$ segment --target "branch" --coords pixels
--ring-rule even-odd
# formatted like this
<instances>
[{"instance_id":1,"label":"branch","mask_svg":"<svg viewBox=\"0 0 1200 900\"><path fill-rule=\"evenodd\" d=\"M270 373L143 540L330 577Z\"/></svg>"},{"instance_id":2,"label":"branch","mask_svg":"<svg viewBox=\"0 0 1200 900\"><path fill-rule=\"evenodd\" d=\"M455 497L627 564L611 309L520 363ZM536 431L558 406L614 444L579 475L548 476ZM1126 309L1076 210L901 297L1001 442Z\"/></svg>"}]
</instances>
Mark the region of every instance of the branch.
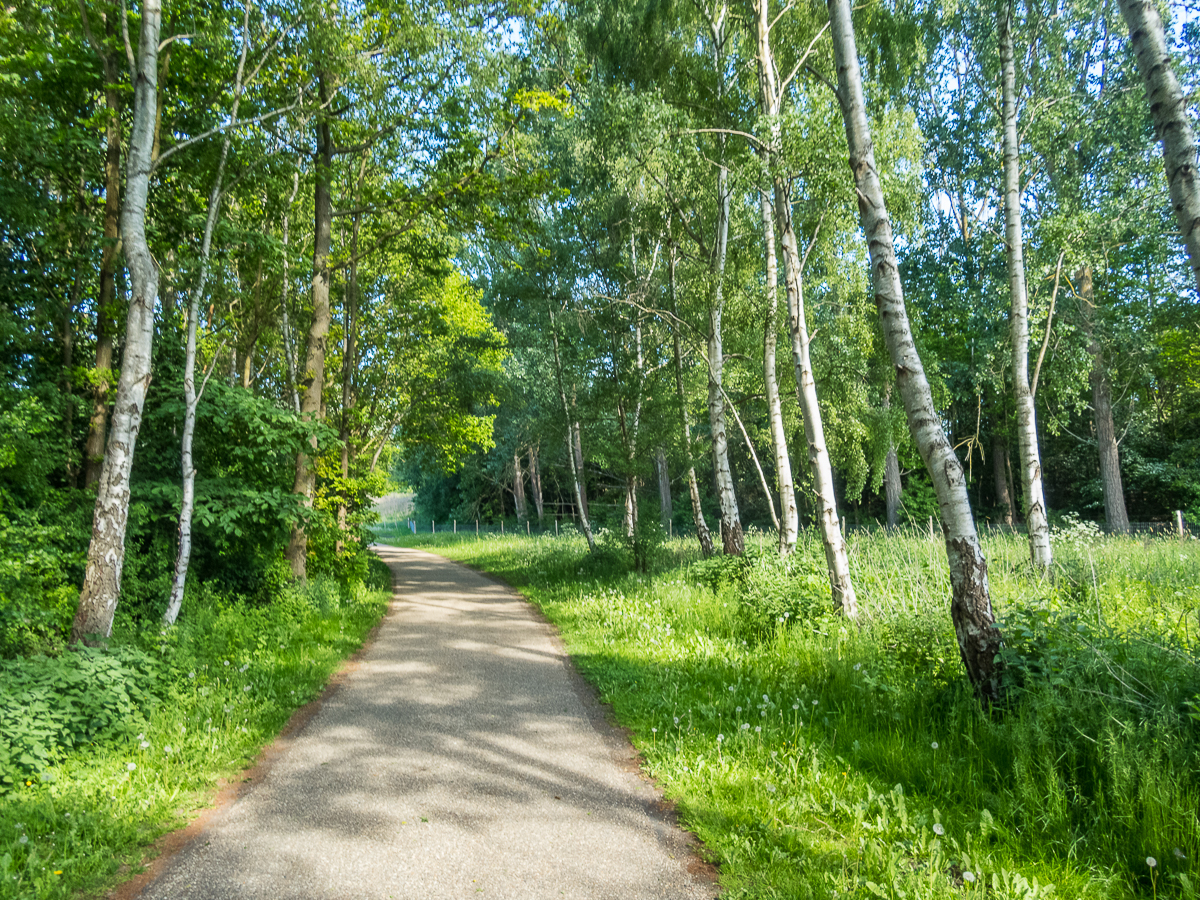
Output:
<instances>
[{"instance_id":1,"label":"branch","mask_svg":"<svg viewBox=\"0 0 1200 900\"><path fill-rule=\"evenodd\" d=\"M712 128L704 128L702 129L687 129L676 133L687 134L714 133L740 136L745 138L751 143L760 149L768 152L771 148L754 135L734 129ZM715 166L720 164L710 160Z\"/></svg>"},{"instance_id":2,"label":"branch","mask_svg":"<svg viewBox=\"0 0 1200 900\"><path fill-rule=\"evenodd\" d=\"M1035 367L1030 390L1031 397L1036 397L1037 386L1040 372L1049 342L1056 299L1060 283L1060 275L1065 253L1065 248L1059 255L1056 266L1054 285L1046 325L1046 329Z\"/></svg>"},{"instance_id":3,"label":"branch","mask_svg":"<svg viewBox=\"0 0 1200 900\"><path fill-rule=\"evenodd\" d=\"M265 121L296 109L300 105L299 101L288 106L280 108L249 119L232 120L186 140L169 148L159 156L152 168L152 172L166 159L175 153L191 145L235 126L253 125Z\"/></svg>"}]
</instances>

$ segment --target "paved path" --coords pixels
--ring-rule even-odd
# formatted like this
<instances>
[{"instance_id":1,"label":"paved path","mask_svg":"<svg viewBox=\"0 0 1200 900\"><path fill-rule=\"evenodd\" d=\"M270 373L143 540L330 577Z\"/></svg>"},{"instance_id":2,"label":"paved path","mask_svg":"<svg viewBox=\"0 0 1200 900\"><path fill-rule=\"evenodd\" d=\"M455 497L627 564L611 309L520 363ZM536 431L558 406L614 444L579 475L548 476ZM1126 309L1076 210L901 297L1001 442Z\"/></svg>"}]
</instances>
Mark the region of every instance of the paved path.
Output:
<instances>
[{"instance_id":1,"label":"paved path","mask_svg":"<svg viewBox=\"0 0 1200 900\"><path fill-rule=\"evenodd\" d=\"M202 900L365 898L511 898L517 900L560 898L700 900L718 893L688 850L685 836L660 810L656 793L632 767L632 750L611 728L574 674L553 631L516 594L485 577L437 556L414 550L379 547L397 579L392 610L359 664L274 763L261 783L216 815L141 894L141 898Z\"/></svg>"}]
</instances>

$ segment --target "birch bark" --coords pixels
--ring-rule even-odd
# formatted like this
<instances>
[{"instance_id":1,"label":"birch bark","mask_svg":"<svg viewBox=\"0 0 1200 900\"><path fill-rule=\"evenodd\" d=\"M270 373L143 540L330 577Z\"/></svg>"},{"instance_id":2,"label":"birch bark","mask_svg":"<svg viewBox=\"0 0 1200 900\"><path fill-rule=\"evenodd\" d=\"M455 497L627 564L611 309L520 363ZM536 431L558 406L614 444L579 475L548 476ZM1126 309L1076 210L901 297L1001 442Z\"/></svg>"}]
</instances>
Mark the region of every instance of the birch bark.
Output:
<instances>
[{"instance_id":1,"label":"birch bark","mask_svg":"<svg viewBox=\"0 0 1200 900\"><path fill-rule=\"evenodd\" d=\"M1187 104L1174 70L1166 42L1163 24L1155 0L1118 0L1121 12L1130 31L1131 41L1148 100L1157 138L1161 141L1171 201L1197 285L1200 290L1200 172L1197 167L1197 149L1188 114Z\"/></svg>"},{"instance_id":2,"label":"birch bark","mask_svg":"<svg viewBox=\"0 0 1200 900\"><path fill-rule=\"evenodd\" d=\"M112 623L119 596L130 494L129 480L144 403L151 378L154 313L158 291L158 273L146 240L145 226L157 92L157 60L161 15L161 0L143 0L140 36L134 74L134 113L127 158L125 203L121 219L121 236L130 276L131 294L121 368L95 506L92 534L78 609L72 625L71 642L102 643L111 635Z\"/></svg>"},{"instance_id":3,"label":"birch bark","mask_svg":"<svg viewBox=\"0 0 1200 900\"><path fill-rule=\"evenodd\" d=\"M709 304L709 334L707 346L708 366L708 404L715 478L721 515L721 533L724 552L730 555L744 554L744 539L729 459L723 386L723 347L722 338L723 288L722 284L726 262L731 194L728 185L728 168L720 166L717 180L718 216L711 274L713 280Z\"/></svg>"},{"instance_id":4,"label":"birch bark","mask_svg":"<svg viewBox=\"0 0 1200 900\"><path fill-rule=\"evenodd\" d=\"M794 549L798 534L798 511L776 373L776 362L778 298L778 277L774 222L771 199L763 193L760 200L765 252L767 312L764 328L763 357L764 383L776 469L780 510L778 536L778 549L781 555L789 555Z\"/></svg>"},{"instance_id":5,"label":"birch bark","mask_svg":"<svg viewBox=\"0 0 1200 900\"><path fill-rule=\"evenodd\" d=\"M951 578L951 613L963 663L978 695L992 703L1002 698L1001 665L996 657L1002 643L990 603L986 560L981 550L967 493L963 470L943 430L913 338L906 311L890 223L875 162L866 113L849 0L828 0L839 97L847 136L850 166L855 180L861 222L869 250L872 282L882 327L912 435L933 482L938 500Z\"/></svg>"},{"instance_id":6,"label":"birch bark","mask_svg":"<svg viewBox=\"0 0 1200 900\"><path fill-rule=\"evenodd\" d=\"M1002 72L1003 164L1007 260L1011 299L1010 328L1021 478L1032 565L1039 571L1047 571L1053 561L1043 490L1034 398L1030 388L1028 358L1029 333L1027 293L1023 260L1023 234L1021 204L1020 167L1016 114L1015 68L1012 35L1011 7L1006 3L1000 12L999 37Z\"/></svg>"},{"instance_id":7,"label":"birch bark","mask_svg":"<svg viewBox=\"0 0 1200 900\"><path fill-rule=\"evenodd\" d=\"M755 10L760 106L771 123L767 155L773 183L775 223L779 230L784 266L794 373L803 420L809 465L813 480L818 524L822 537L834 605L852 619L858 617L857 600L849 569L847 552L838 517L832 470L824 438L823 424L810 357L810 344L803 301L803 265L791 213L790 189L781 172L775 171L775 157L781 144L778 117L782 108L782 93L770 40L770 8L768 0L757 0ZM764 206L764 225L769 212Z\"/></svg>"},{"instance_id":8,"label":"birch bark","mask_svg":"<svg viewBox=\"0 0 1200 900\"><path fill-rule=\"evenodd\" d=\"M195 469L193 457L193 443L197 408L207 382L197 392L195 384L198 321L208 277L213 233L218 220L223 191L223 180L231 144L232 128L226 131L209 200L202 242L198 278L189 300L184 370L185 414L181 437L182 500L178 528L178 546L170 593L163 619L165 625L174 625L181 608L189 566L192 543L192 523L195 499ZM249 46L249 6L247 6L242 29L242 47L237 70L230 119L236 124L243 90L243 79Z\"/></svg>"},{"instance_id":9,"label":"birch bark","mask_svg":"<svg viewBox=\"0 0 1200 900\"><path fill-rule=\"evenodd\" d=\"M688 487L694 523L703 558L710 558L714 552L714 546L711 534L704 517L692 453L692 443L687 413L687 401L683 378L682 352L676 291L676 249L673 243L669 251L668 284L672 313L676 321L673 330L673 351L682 443L688 464Z\"/></svg>"}]
</instances>

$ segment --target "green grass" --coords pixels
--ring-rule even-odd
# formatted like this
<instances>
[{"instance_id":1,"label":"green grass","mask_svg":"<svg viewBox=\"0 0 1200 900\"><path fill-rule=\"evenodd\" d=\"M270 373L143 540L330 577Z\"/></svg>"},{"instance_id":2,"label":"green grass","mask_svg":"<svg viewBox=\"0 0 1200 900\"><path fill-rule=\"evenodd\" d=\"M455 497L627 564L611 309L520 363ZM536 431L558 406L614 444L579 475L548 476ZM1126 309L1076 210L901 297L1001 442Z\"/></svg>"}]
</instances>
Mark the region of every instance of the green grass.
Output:
<instances>
[{"instance_id":1,"label":"green grass","mask_svg":"<svg viewBox=\"0 0 1200 900\"><path fill-rule=\"evenodd\" d=\"M144 630L119 619L111 657L126 664L103 668L105 683L87 685L72 716L21 716L23 725L2 737L16 749L5 772L18 775L0 794L0 898L63 898L100 893L122 875L137 871L145 849L158 836L180 826L210 799L219 781L236 777L284 725L294 710L317 694L343 659L358 647L386 609L389 592L362 588L344 592L333 581L317 578L303 588L290 587L269 606L251 606L198 592L188 597L180 624L170 631ZM78 664L72 653L55 660L5 662L10 675L24 666L39 666L37 681L45 681L49 669L65 684ZM0 711L20 703L28 710L36 686L17 696L14 677L0 684ZM107 712L117 712L93 727ZM119 701L128 692L132 702Z\"/></svg>"},{"instance_id":2,"label":"green grass","mask_svg":"<svg viewBox=\"0 0 1200 900\"><path fill-rule=\"evenodd\" d=\"M700 563L694 546L681 539L662 545L652 575L632 575L612 540L592 557L580 538L400 536L395 540L433 550L501 576L525 593L560 627L573 659L632 733L649 770L720 865L726 897L873 897L1194 897L1200 881L1200 737L1193 704L1200 690L1195 654L1196 611L1200 600L1200 550L1194 542L1101 538L1078 526L1056 535L1056 574L1043 580L1032 575L1023 538L998 535L985 539L995 610L1005 624L1011 681L1009 707L988 712L977 704L964 677L948 615L949 585L943 546L923 532L851 536L851 560L865 620L859 629L828 613L828 589L815 594L811 574L823 565L818 539L807 534L789 568L775 561L767 534L744 565ZM780 614L764 625L763 607Z\"/></svg>"}]
</instances>

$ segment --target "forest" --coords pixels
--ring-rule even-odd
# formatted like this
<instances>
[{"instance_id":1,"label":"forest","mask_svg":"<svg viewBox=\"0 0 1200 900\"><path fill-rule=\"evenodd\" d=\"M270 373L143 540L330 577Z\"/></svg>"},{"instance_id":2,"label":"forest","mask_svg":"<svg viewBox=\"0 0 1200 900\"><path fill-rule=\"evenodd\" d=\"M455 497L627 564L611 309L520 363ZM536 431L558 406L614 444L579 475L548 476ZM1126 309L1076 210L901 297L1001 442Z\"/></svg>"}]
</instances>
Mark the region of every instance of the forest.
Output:
<instances>
[{"instance_id":1,"label":"forest","mask_svg":"<svg viewBox=\"0 0 1200 900\"><path fill-rule=\"evenodd\" d=\"M383 615L390 583L372 541L427 542L522 585L588 659L621 652L581 666L641 741L664 713L622 706L645 674L613 660L650 651L619 620L645 601L670 639L684 627L733 648L723 666L826 685L848 724L859 689L896 709L897 733L929 746L923 720L977 723L955 753L980 759L957 787L868 751L879 735L835 723L803 745L849 774L876 767L864 801L810 798L769 816L851 816L844 833L893 835L874 858L864 836L853 876L835 838L818 849L840 882L771 880L817 850L738 821L750 807L691 822L730 873L729 896L935 896L976 887L968 864L908 823L903 790L981 793L955 813L1002 837L992 894L1037 897L1052 879L1064 896L1195 896L1200 887L1200 681L1194 668L1200 573L1190 530L1200 519L1200 188L1192 91L1200 81L1200 38L1192 6L1137 0L874 0L860 5L769 0L280 0L81 0L51 4L14 0L0 18L0 664L0 896L59 897L99 888L284 724ZM415 512L380 524L375 499L398 489L415 493ZM36 841L70 807L72 844ZM919 882L930 852L951 877ZM179 749L148 761L155 734ZM763 749L734 780L761 775ZM879 680L851 685L865 659Z\"/></svg>"}]
</instances>

